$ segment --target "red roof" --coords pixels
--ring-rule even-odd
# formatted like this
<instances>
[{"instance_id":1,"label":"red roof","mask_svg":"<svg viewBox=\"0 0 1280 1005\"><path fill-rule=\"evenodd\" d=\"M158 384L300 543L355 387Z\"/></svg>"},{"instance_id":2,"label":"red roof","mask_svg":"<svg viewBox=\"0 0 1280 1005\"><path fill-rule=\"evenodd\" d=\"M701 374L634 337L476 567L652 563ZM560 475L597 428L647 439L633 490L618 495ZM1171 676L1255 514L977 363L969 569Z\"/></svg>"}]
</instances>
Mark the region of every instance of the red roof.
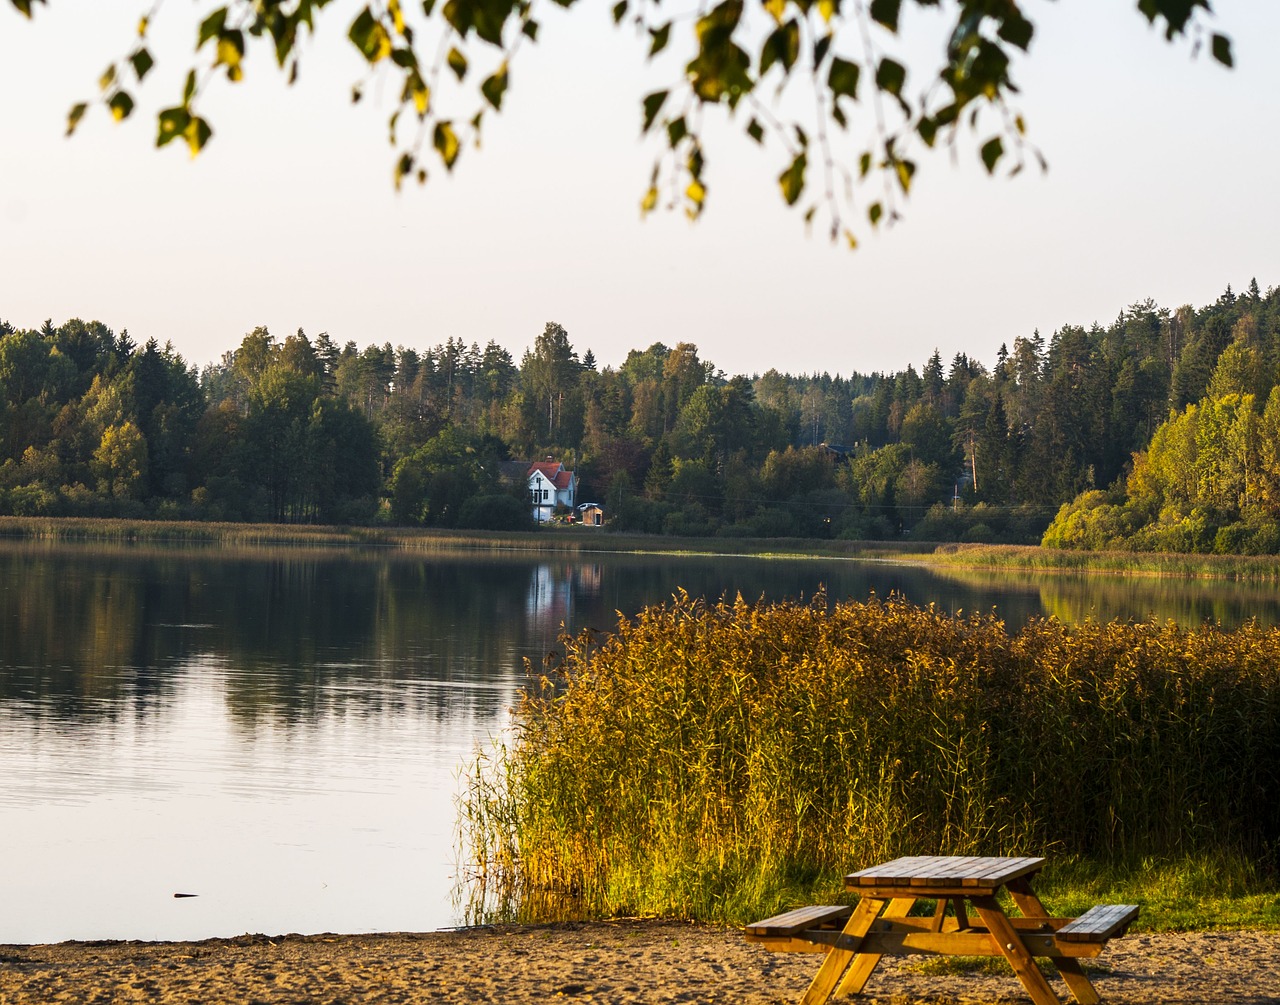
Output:
<instances>
[{"instance_id":1,"label":"red roof","mask_svg":"<svg viewBox=\"0 0 1280 1005\"><path fill-rule=\"evenodd\" d=\"M557 462L535 462L530 467L526 477L532 477L535 472L541 472L544 477L555 486L556 490L565 490L570 487L573 476L572 472L564 469L563 465Z\"/></svg>"}]
</instances>

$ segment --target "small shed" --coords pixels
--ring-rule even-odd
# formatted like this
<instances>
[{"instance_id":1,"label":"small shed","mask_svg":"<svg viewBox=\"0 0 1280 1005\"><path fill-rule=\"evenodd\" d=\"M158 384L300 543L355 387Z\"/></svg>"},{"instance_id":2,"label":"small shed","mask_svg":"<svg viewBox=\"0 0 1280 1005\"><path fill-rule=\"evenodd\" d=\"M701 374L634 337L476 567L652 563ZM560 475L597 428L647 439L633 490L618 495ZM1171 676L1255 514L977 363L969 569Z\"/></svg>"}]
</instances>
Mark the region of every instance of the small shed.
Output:
<instances>
[{"instance_id":1,"label":"small shed","mask_svg":"<svg viewBox=\"0 0 1280 1005\"><path fill-rule=\"evenodd\" d=\"M604 518L603 513L603 509L600 504L592 502L593 503L583 503L577 507L579 520L583 525L591 527L597 527L602 526Z\"/></svg>"}]
</instances>

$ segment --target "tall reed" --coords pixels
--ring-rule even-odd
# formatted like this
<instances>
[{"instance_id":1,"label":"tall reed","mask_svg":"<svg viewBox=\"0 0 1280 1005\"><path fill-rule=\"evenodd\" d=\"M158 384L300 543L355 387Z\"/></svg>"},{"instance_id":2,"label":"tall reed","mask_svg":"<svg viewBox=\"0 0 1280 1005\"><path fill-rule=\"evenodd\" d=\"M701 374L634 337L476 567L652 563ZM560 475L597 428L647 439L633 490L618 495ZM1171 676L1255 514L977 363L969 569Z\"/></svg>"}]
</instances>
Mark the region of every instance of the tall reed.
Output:
<instances>
[{"instance_id":1,"label":"tall reed","mask_svg":"<svg viewBox=\"0 0 1280 1005\"><path fill-rule=\"evenodd\" d=\"M568 910L589 914L653 913L735 921L833 886L842 872L901 854L1053 853L1113 861L1231 849L1264 862L1280 842L1280 630L1183 630L1170 623L1064 625L1052 620L1034 620L1011 637L991 615L958 619L894 599L861 603L706 604L683 597L622 621L608 639L566 638L563 662L533 682L516 711L514 735L471 767L462 806L463 836L482 901L526 917Z\"/></svg>"}]
</instances>

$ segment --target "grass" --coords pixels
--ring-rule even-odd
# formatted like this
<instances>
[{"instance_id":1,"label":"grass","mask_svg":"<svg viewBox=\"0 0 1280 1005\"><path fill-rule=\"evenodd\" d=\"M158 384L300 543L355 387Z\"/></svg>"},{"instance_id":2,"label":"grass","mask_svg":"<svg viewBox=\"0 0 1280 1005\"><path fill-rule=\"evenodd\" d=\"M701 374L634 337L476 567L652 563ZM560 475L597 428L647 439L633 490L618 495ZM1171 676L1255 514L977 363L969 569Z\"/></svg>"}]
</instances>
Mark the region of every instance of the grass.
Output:
<instances>
[{"instance_id":1,"label":"grass","mask_svg":"<svg viewBox=\"0 0 1280 1005\"><path fill-rule=\"evenodd\" d=\"M902 602L708 605L684 598L622 622L610 638L566 640L564 661L536 680L517 711L514 739L472 767L463 804L463 835L477 882L476 911L534 920L569 915L651 914L737 923L840 895L842 873L902 854L1044 854L1057 864L1043 893L1073 912L1107 899L1143 903L1150 927L1276 923L1276 853L1280 838L1280 630L1181 629L1169 623L1065 625L1035 620L1012 636L991 616L956 619Z\"/></svg>"},{"instance_id":2,"label":"grass","mask_svg":"<svg viewBox=\"0 0 1280 1005\"><path fill-rule=\"evenodd\" d=\"M992 570L1015 570L1039 573L1080 572L1095 574L1221 580L1270 584L1280 582L1280 556L1261 556L1131 552L1104 552L1072 551L1035 547L991 545L940 545L928 555L921 557L903 553L900 559L933 565Z\"/></svg>"},{"instance_id":3,"label":"grass","mask_svg":"<svg viewBox=\"0 0 1280 1005\"><path fill-rule=\"evenodd\" d=\"M377 547L426 552L459 550L526 551L561 553L633 553L687 555L746 555L764 558L836 558L905 562L943 569L1012 570L1041 574L1061 572L1215 580L1268 584L1280 583L1280 557L1118 552L1067 551L1023 546L938 544L921 541L848 541L809 539L748 539L688 538L607 532L581 527L546 527L526 532L494 532L384 527L357 527L80 518L0 517L0 537L47 541L276 546L295 545Z\"/></svg>"}]
</instances>

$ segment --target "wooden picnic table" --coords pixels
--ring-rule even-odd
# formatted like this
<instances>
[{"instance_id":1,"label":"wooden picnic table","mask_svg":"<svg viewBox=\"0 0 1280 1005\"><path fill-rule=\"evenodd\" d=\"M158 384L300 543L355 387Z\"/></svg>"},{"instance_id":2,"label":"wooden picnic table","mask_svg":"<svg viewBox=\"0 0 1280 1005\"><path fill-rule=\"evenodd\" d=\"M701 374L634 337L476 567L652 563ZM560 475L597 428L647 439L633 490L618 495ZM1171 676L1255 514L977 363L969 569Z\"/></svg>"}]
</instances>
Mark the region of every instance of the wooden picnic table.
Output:
<instances>
[{"instance_id":1,"label":"wooden picnic table","mask_svg":"<svg viewBox=\"0 0 1280 1005\"><path fill-rule=\"evenodd\" d=\"M1075 919L1050 917L1030 884L1046 860L1035 857L938 856L901 858L847 875L844 884L860 898L855 907L833 905L802 908L747 926L746 938L773 950L827 953L801 1004L814 1005L861 992L883 955L928 954L1005 957L1036 1005L1062 1005L1059 998L1033 960L1037 957L1052 959L1079 1005L1096 1005L1101 1001L1078 960L1099 955L1109 939L1122 934L1139 912L1134 905L1101 905ZM908 916L920 897L936 901L932 916ZM998 898L999 890L1006 890L1020 916L1009 917Z\"/></svg>"}]
</instances>

